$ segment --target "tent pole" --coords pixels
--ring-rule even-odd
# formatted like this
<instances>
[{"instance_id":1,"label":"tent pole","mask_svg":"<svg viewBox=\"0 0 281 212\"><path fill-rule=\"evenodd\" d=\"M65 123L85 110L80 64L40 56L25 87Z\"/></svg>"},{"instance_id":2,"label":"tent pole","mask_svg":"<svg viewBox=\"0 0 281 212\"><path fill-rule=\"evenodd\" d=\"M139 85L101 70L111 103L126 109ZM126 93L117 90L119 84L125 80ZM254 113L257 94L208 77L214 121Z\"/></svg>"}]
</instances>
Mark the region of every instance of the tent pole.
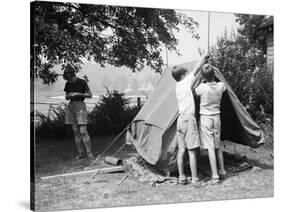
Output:
<instances>
[{"instance_id":1,"label":"tent pole","mask_svg":"<svg viewBox=\"0 0 281 212\"><path fill-rule=\"evenodd\" d=\"M167 68L169 66L168 61L168 52L167 45L165 45L166 51L166 62Z\"/></svg>"},{"instance_id":2,"label":"tent pole","mask_svg":"<svg viewBox=\"0 0 281 212\"><path fill-rule=\"evenodd\" d=\"M210 10L208 13L208 51L209 53L210 45L209 43L210 39Z\"/></svg>"}]
</instances>

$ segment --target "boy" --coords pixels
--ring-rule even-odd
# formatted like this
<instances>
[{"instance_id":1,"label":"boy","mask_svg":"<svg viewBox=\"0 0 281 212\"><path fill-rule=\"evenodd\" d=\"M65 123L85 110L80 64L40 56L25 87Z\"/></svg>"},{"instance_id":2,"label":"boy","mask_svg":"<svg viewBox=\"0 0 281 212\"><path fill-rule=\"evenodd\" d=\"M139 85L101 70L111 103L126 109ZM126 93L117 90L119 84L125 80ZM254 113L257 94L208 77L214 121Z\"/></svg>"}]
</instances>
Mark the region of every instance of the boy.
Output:
<instances>
[{"instance_id":1,"label":"boy","mask_svg":"<svg viewBox=\"0 0 281 212\"><path fill-rule=\"evenodd\" d=\"M184 67L180 65L173 67L172 72L173 78L177 81L176 86L176 96L178 101L179 111L179 115L177 123L178 150L177 158L177 162L179 174L179 184L187 184L187 179L184 173L184 154L187 148L188 150L189 160L192 178L191 183L196 186L200 186L201 182L197 176L197 153L200 147L200 143L199 134L195 117L195 106L193 94L191 88L194 83L195 77L204 63L205 63L206 58L205 54L199 61L196 65L192 72L188 74L188 70Z\"/></svg>"},{"instance_id":2,"label":"boy","mask_svg":"<svg viewBox=\"0 0 281 212\"><path fill-rule=\"evenodd\" d=\"M75 74L75 70L73 66L69 64L67 64L64 70L63 77L67 82L66 82L64 90L66 93L65 98L70 101L66 109L65 120L65 124L72 125L73 135L74 133L74 139L77 147L78 153L77 157L74 159L81 159L87 156L90 161L94 159L91 148L91 143L90 138L87 131L87 114L86 105L83 99L92 97L92 93L85 80L78 78ZM86 150L86 155L84 150L84 149ZM83 145L84 142L84 147Z\"/></svg>"},{"instance_id":3,"label":"boy","mask_svg":"<svg viewBox=\"0 0 281 212\"><path fill-rule=\"evenodd\" d=\"M204 148L208 150L208 154L212 172L212 178L210 182L211 184L215 184L219 183L219 175L224 175L226 174L224 167L223 154L220 148L220 135L221 131L220 108L220 104L223 92L225 92L226 88L224 83L220 82L216 82L214 79L215 72L214 71L214 67L208 64L203 65L201 73L205 82L200 84L195 90L195 94L200 97L200 135L202 144ZM219 174L217 170L217 159L219 166Z\"/></svg>"}]
</instances>

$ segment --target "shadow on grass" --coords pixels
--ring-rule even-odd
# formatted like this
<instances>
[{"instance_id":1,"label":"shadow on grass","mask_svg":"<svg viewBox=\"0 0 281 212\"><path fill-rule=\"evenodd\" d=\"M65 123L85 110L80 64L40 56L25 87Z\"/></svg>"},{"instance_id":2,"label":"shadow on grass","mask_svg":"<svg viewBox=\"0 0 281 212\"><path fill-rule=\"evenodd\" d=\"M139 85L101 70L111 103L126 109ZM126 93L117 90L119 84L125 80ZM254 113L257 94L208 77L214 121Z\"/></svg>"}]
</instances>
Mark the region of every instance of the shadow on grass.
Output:
<instances>
[{"instance_id":1,"label":"shadow on grass","mask_svg":"<svg viewBox=\"0 0 281 212\"><path fill-rule=\"evenodd\" d=\"M36 147L36 170L35 168L36 175L36 179L42 176L52 175L72 172L84 170L85 168L90 166L91 163L92 162L86 159L77 161L73 160L76 155L76 147L72 138L65 140L61 140L57 141L51 140L45 140L40 142ZM264 164L260 161L256 160L251 160L245 157L241 157L237 155L224 152L224 156L225 168L228 173L238 174L240 172L251 167L257 166L263 169L273 169L273 166L267 165L269 164ZM95 137L92 144L94 155L98 155L114 140L115 136L103 136L101 137ZM206 151L201 151L201 155L198 161L198 172L205 178L211 178L211 170L207 153ZM136 153L131 146L126 145L116 156L122 158L128 158L136 155ZM102 157L115 155L116 152L124 142L124 138L120 137L112 146ZM101 159L94 168L101 168L107 165ZM188 166L186 166L187 175L190 175L190 171ZM177 176L177 170L170 175Z\"/></svg>"},{"instance_id":2,"label":"shadow on grass","mask_svg":"<svg viewBox=\"0 0 281 212\"><path fill-rule=\"evenodd\" d=\"M86 167L90 166L92 162L87 159L79 160L73 160L77 154L76 146L73 139L69 139L65 140L42 140L36 145L35 162L35 166L36 180L42 176L52 175L84 170ZM115 136L105 136L103 137L94 137L92 144L92 151L96 156L103 152L104 149L114 140ZM108 156L112 156L122 145L125 140L121 136L103 155L103 157ZM130 146L126 145L116 156L123 158L128 158L136 155L135 151ZM100 162L94 168L100 168L105 165L101 159Z\"/></svg>"},{"instance_id":3,"label":"shadow on grass","mask_svg":"<svg viewBox=\"0 0 281 212\"><path fill-rule=\"evenodd\" d=\"M224 163L225 169L227 173L227 177L238 175L240 174L238 173L244 172L253 168L254 167L258 167L262 169L269 169L267 170L273 169L273 166L268 165L255 160L251 160L245 157L240 157L236 155L225 152L224 153ZM207 152L207 151L202 150L200 156L198 160L198 173L199 177L205 181L205 180L209 180L211 177L211 169ZM185 173L187 176L191 176L191 172L187 160L185 168ZM171 176L178 177L178 170L171 172Z\"/></svg>"}]
</instances>

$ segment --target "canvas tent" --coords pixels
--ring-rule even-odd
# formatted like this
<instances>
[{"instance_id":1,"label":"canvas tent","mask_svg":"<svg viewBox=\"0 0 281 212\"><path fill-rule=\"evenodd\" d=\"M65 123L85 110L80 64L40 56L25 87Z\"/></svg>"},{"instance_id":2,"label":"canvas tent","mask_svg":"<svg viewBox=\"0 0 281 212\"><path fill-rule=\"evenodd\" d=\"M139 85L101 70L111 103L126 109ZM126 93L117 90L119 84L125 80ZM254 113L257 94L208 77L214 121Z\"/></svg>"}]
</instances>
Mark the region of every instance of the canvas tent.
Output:
<instances>
[{"instance_id":1,"label":"canvas tent","mask_svg":"<svg viewBox=\"0 0 281 212\"><path fill-rule=\"evenodd\" d=\"M140 155L149 163L162 170L167 173L176 169L177 142L176 133L176 122L178 115L178 106L175 93L175 81L171 75L171 71L172 67L168 67L165 71L153 93L141 110L133 120L129 133L131 141ZM227 88L227 92L225 92L222 99L221 112L222 127L221 140L228 140L253 147L257 147L263 140L263 134L260 128L252 119L220 72L216 70L216 79L225 83ZM191 62L189 63L183 64L189 71L192 70L196 62ZM194 84L194 89L198 84L201 76L198 75ZM197 101L196 105L197 115L199 104Z\"/></svg>"}]
</instances>

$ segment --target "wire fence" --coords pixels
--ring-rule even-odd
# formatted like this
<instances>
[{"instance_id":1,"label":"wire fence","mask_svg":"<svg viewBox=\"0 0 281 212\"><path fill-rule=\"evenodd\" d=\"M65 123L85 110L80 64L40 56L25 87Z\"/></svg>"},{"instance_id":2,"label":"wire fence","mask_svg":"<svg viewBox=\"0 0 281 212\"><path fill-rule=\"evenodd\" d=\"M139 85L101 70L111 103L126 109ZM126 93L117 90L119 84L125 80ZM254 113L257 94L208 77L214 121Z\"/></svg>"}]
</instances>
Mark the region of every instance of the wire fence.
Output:
<instances>
[{"instance_id":1,"label":"wire fence","mask_svg":"<svg viewBox=\"0 0 281 212\"><path fill-rule=\"evenodd\" d=\"M34 111L34 116L32 117L31 118L36 122L40 120L38 116L35 114L40 113L46 115L48 116L46 117L51 117L52 112L52 108L57 107L63 107L67 106L68 103L66 102L30 102L33 113ZM137 106L142 107L140 106L144 105L147 100L147 98L136 97L136 100L130 100L129 105L132 106ZM85 102L87 107L87 109L89 112L95 108L96 104L98 104L98 100L97 102ZM39 108L35 106L38 105L47 106L44 108Z\"/></svg>"}]
</instances>

